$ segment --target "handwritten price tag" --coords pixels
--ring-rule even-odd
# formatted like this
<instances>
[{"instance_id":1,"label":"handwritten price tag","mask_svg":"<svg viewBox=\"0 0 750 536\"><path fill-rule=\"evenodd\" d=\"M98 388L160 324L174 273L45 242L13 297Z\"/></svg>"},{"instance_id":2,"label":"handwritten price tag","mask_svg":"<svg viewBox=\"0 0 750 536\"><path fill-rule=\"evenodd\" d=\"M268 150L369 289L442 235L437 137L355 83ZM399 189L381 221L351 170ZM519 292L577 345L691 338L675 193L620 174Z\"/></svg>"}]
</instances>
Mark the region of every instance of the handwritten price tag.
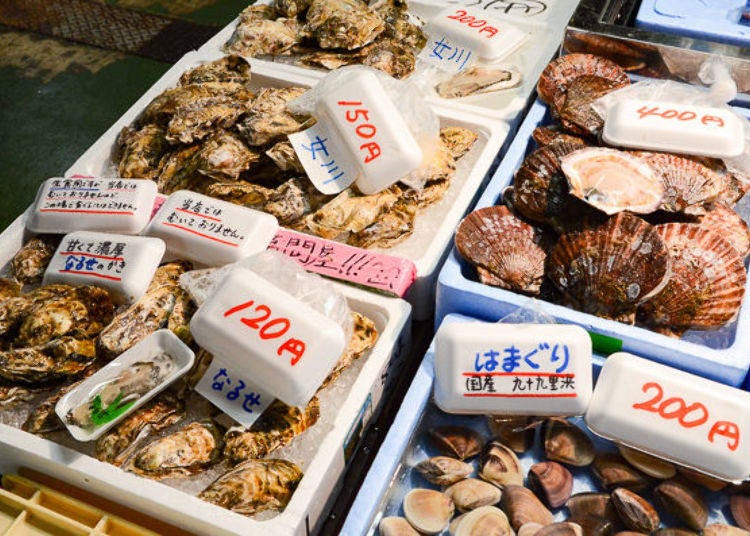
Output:
<instances>
[{"instance_id":1,"label":"handwritten price tag","mask_svg":"<svg viewBox=\"0 0 750 536\"><path fill-rule=\"evenodd\" d=\"M254 384L249 378L237 373L221 360L215 357L205 374L197 385L196 390L203 396L241 425L249 428L273 401L274 397Z\"/></svg>"},{"instance_id":2,"label":"handwritten price tag","mask_svg":"<svg viewBox=\"0 0 750 536\"><path fill-rule=\"evenodd\" d=\"M249 378L288 405L303 406L307 404L342 354L346 343L343 329L336 323L248 269L237 267L232 269L213 294L201 305L191 322L191 331L198 344L218 358L240 377Z\"/></svg>"},{"instance_id":3,"label":"handwritten price tag","mask_svg":"<svg viewBox=\"0 0 750 536\"><path fill-rule=\"evenodd\" d=\"M578 415L584 413L592 390L591 365L591 340L581 327L566 325L493 324L477 323L455 323L441 326L436 336L435 371L436 375L435 400L440 407L449 413L472 413L548 415Z\"/></svg>"},{"instance_id":4,"label":"handwritten price tag","mask_svg":"<svg viewBox=\"0 0 750 536\"><path fill-rule=\"evenodd\" d=\"M559 0L448 0L448 4L457 4L469 6L476 10L483 10L502 17L521 18L547 18L547 16L554 12L555 5L559 3Z\"/></svg>"},{"instance_id":5,"label":"handwritten price tag","mask_svg":"<svg viewBox=\"0 0 750 536\"><path fill-rule=\"evenodd\" d=\"M617 353L609 357L601 373L589 408L586 414L586 422L595 433L644 451L667 458L726 480L741 480L750 475L750 458L746 455L747 443L746 434L750 432L750 393L733 388L625 353Z\"/></svg>"},{"instance_id":6,"label":"handwritten price tag","mask_svg":"<svg viewBox=\"0 0 750 536\"><path fill-rule=\"evenodd\" d=\"M359 169L337 134L331 131L329 127L323 123L319 122L306 130L289 135L288 137L310 180L319 191L327 195L334 195L344 190L353 184L358 177Z\"/></svg>"},{"instance_id":7,"label":"handwritten price tag","mask_svg":"<svg viewBox=\"0 0 750 536\"><path fill-rule=\"evenodd\" d=\"M613 145L651 150L659 150L720 158L733 158L741 155L745 149L745 128L742 121L729 109L720 107L694 106L678 103L630 99L615 103L609 110L603 131L603 139L608 143Z\"/></svg>"},{"instance_id":8,"label":"handwritten price tag","mask_svg":"<svg viewBox=\"0 0 750 536\"><path fill-rule=\"evenodd\" d=\"M50 178L41 185L27 223L29 230L40 233L63 233L80 230L100 231L130 234L136 234L143 230L148 222L152 205L157 194L156 184L152 181L120 179L74 178Z\"/></svg>"},{"instance_id":9,"label":"handwritten price tag","mask_svg":"<svg viewBox=\"0 0 750 536\"><path fill-rule=\"evenodd\" d=\"M118 303L130 303L140 298L145 292L165 253L165 245L162 240L155 238L79 231L67 234L62 240L51 260L44 274L43 284L62 283L77 285L97 285L108 289Z\"/></svg>"}]
</instances>

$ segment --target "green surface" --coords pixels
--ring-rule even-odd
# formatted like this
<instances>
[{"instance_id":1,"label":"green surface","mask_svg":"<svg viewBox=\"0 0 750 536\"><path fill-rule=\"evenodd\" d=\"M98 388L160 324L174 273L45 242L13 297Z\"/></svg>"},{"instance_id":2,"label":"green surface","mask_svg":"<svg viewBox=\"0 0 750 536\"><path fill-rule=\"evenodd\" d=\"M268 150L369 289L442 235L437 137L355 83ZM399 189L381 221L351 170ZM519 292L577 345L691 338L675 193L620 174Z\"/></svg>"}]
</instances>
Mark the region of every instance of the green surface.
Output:
<instances>
[{"instance_id":1,"label":"green surface","mask_svg":"<svg viewBox=\"0 0 750 536\"><path fill-rule=\"evenodd\" d=\"M0 225L3 229L24 210L33 199L39 183L48 177L60 175L149 87L168 69L171 65L138 57L117 56L110 52L21 32L5 27L0 29L0 89ZM129 7L146 7L147 11L185 18L204 24L224 26L251 2L247 0L205 1L194 2L195 10L189 1L172 1L129 0L117 2L111 0L106 3ZM79 52L82 58L63 69Z\"/></svg>"}]
</instances>

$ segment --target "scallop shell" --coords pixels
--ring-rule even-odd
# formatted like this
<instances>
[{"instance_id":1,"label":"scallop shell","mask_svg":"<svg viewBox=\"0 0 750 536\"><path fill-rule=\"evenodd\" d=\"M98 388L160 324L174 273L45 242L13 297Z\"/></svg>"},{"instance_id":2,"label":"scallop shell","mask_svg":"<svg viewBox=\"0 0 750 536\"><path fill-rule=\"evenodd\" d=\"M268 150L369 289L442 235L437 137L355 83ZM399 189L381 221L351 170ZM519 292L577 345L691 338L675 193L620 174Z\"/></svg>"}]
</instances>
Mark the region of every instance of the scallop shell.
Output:
<instances>
[{"instance_id":1,"label":"scallop shell","mask_svg":"<svg viewBox=\"0 0 750 536\"><path fill-rule=\"evenodd\" d=\"M549 63L542 73L537 86L537 90L541 99L552 107L555 112L562 109L568 89L572 81L581 76L590 75L601 77L609 80L621 87L629 84L629 79L626 73L620 66L608 59L590 54L573 53L563 56Z\"/></svg>"},{"instance_id":2,"label":"scallop shell","mask_svg":"<svg viewBox=\"0 0 750 536\"><path fill-rule=\"evenodd\" d=\"M584 147L583 141L579 142L556 142L538 149L526 157L522 165L515 174L513 198L514 206L523 216L538 222L547 222L550 218L563 212L568 192L568 187L560 167L560 159L566 155Z\"/></svg>"},{"instance_id":3,"label":"scallop shell","mask_svg":"<svg viewBox=\"0 0 750 536\"><path fill-rule=\"evenodd\" d=\"M544 273L544 266L546 254L538 244L538 237L535 229L512 214L508 208L503 206L494 206L477 210L467 216L458 227L455 239L456 246L463 257L473 264L489 270L497 279L498 286L511 290L535 294L539 292Z\"/></svg>"},{"instance_id":4,"label":"scallop shell","mask_svg":"<svg viewBox=\"0 0 750 536\"><path fill-rule=\"evenodd\" d=\"M541 147L552 144L556 142L568 142L577 143L581 145L587 145L586 141L579 137L545 126L537 126L532 133L532 139Z\"/></svg>"},{"instance_id":5,"label":"scallop shell","mask_svg":"<svg viewBox=\"0 0 750 536\"><path fill-rule=\"evenodd\" d=\"M605 122L592 106L595 100L625 85L621 81L611 80L600 76L584 75L573 80L568 87L564 104L559 111L563 127L573 133L597 135L602 129Z\"/></svg>"},{"instance_id":6,"label":"scallop shell","mask_svg":"<svg viewBox=\"0 0 750 536\"><path fill-rule=\"evenodd\" d=\"M733 246L744 259L750 252L750 229L745 221L732 209L718 205L704 215L699 224L699 226L716 232L726 240L730 242Z\"/></svg>"},{"instance_id":7,"label":"scallop shell","mask_svg":"<svg viewBox=\"0 0 750 536\"><path fill-rule=\"evenodd\" d=\"M548 276L559 289L575 302L580 310L607 318L616 318L634 310L639 305L662 290L668 281L670 273L669 253L663 241L653 226L631 214L623 212L618 214L596 229L567 234L562 236L548 258Z\"/></svg>"},{"instance_id":8,"label":"scallop shell","mask_svg":"<svg viewBox=\"0 0 750 536\"><path fill-rule=\"evenodd\" d=\"M716 233L694 224L671 223L656 226L656 231L667 246L671 258L672 274L666 288L642 305L640 312L646 322L655 325L673 328L687 328L704 329L718 327L733 319L740 307L744 293L746 274L741 258L733 246Z\"/></svg>"},{"instance_id":9,"label":"scallop shell","mask_svg":"<svg viewBox=\"0 0 750 536\"><path fill-rule=\"evenodd\" d=\"M626 210L637 213L650 213L658 208L664 195L664 187L661 181L650 166L637 157L622 151L606 148L584 148L561 157L561 168L568 181L571 194L610 215Z\"/></svg>"},{"instance_id":10,"label":"scallop shell","mask_svg":"<svg viewBox=\"0 0 750 536\"><path fill-rule=\"evenodd\" d=\"M694 215L705 213L707 207L711 205L728 187L727 177L722 175L699 162L688 158L668 153L638 153L639 157L650 165L664 185L664 195L659 208L671 212L683 212Z\"/></svg>"}]
</instances>

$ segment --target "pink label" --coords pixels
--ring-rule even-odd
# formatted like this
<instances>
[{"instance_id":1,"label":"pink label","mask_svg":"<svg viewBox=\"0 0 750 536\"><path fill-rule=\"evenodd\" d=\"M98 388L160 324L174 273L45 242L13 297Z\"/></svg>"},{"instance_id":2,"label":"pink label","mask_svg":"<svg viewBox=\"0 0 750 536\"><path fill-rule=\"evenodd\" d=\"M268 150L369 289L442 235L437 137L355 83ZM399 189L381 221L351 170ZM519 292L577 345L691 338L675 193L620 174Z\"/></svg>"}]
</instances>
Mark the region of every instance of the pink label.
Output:
<instances>
[{"instance_id":1,"label":"pink label","mask_svg":"<svg viewBox=\"0 0 750 536\"><path fill-rule=\"evenodd\" d=\"M150 218L153 219L153 218L161 207L167 200L167 196L161 194L157 194L154 201Z\"/></svg>"},{"instance_id":2,"label":"pink label","mask_svg":"<svg viewBox=\"0 0 750 536\"><path fill-rule=\"evenodd\" d=\"M369 287L403 297L416 278L416 268L413 262L402 258L376 253L330 240L283 229L276 234L269 247L280 252L295 261L308 271Z\"/></svg>"}]
</instances>

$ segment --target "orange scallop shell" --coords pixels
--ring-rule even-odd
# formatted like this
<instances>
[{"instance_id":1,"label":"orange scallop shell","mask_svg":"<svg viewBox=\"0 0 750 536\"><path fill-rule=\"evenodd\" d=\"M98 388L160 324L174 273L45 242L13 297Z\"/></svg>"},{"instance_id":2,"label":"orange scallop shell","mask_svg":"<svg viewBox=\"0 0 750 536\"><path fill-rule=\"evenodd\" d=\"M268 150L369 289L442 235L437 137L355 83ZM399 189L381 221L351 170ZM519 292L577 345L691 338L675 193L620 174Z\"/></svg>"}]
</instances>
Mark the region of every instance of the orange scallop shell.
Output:
<instances>
[{"instance_id":1,"label":"orange scallop shell","mask_svg":"<svg viewBox=\"0 0 750 536\"><path fill-rule=\"evenodd\" d=\"M719 205L717 205L703 216L699 224L701 227L715 232L732 244L742 258L746 257L750 251L750 230L747 223L732 209Z\"/></svg>"}]
</instances>

